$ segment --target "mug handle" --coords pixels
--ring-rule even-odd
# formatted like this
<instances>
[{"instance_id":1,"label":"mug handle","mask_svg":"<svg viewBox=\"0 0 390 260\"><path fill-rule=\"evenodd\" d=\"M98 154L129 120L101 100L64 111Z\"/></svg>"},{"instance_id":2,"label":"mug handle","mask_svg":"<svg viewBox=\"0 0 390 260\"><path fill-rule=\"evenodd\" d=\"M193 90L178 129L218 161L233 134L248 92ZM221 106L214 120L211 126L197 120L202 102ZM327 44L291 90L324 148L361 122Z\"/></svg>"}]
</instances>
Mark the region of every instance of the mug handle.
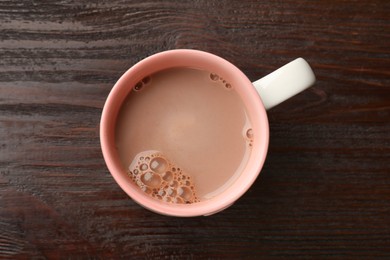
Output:
<instances>
[{"instance_id":1,"label":"mug handle","mask_svg":"<svg viewBox=\"0 0 390 260\"><path fill-rule=\"evenodd\" d=\"M298 58L260 79L252 83L255 87L263 102L265 109L268 110L313 85L315 81L315 76L309 64L302 58Z\"/></svg>"}]
</instances>

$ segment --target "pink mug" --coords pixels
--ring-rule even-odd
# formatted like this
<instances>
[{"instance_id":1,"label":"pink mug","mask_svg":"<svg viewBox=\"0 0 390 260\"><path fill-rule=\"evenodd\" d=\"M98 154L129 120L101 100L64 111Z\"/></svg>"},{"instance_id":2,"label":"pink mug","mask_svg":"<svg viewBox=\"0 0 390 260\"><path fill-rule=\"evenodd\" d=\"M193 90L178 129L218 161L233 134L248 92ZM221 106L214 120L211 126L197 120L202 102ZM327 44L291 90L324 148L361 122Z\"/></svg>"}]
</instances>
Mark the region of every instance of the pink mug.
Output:
<instances>
[{"instance_id":1,"label":"pink mug","mask_svg":"<svg viewBox=\"0 0 390 260\"><path fill-rule=\"evenodd\" d=\"M266 158L269 140L269 127L266 110L271 108L309 87L315 82L315 77L308 63L304 59L299 58L287 64L268 75L253 83L235 66L224 59L212 54L198 50L178 49L155 54L139 62L123 74L113 87L104 105L100 125L100 138L102 151L107 167L117 183L135 202L152 211L165 215L185 217L208 215L216 213L230 206L246 192L254 182L259 174ZM121 164L115 144L115 131L117 116L121 106L129 92L141 79L156 72L175 67L192 67L215 73L221 76L233 85L244 103L251 123L253 132L256 137L253 141L251 154L246 165L237 179L221 193L209 199L190 204L181 204L167 203L153 198L143 192L131 179Z\"/></svg>"}]
</instances>

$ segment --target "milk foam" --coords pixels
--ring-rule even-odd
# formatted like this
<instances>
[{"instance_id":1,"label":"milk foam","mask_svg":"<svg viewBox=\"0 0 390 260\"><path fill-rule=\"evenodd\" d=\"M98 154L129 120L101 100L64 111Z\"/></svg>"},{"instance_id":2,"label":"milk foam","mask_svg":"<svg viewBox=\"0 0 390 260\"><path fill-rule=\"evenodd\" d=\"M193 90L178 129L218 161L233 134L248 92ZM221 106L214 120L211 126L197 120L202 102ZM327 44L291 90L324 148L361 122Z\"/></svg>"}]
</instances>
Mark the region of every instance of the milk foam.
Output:
<instances>
[{"instance_id":1,"label":"milk foam","mask_svg":"<svg viewBox=\"0 0 390 260\"><path fill-rule=\"evenodd\" d=\"M182 204L191 204L199 201L196 195L194 184L189 174L185 172L171 161L164 156L161 152L152 150L150 151L145 151L138 154L136 156L128 168L128 174L139 187L142 190L152 197L166 202Z\"/></svg>"}]
</instances>

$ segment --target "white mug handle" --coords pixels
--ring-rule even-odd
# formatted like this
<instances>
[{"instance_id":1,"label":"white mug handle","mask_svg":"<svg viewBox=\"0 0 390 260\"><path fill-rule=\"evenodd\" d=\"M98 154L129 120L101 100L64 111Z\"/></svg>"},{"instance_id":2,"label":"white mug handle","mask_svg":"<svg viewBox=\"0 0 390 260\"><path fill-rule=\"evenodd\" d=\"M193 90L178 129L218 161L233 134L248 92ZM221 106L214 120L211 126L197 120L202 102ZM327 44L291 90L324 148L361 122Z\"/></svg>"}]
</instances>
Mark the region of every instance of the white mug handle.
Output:
<instances>
[{"instance_id":1,"label":"white mug handle","mask_svg":"<svg viewBox=\"0 0 390 260\"><path fill-rule=\"evenodd\" d=\"M307 62L302 58L298 58L296 59L253 83L263 102L265 109L267 110L277 105L311 86L315 81L315 75Z\"/></svg>"}]
</instances>

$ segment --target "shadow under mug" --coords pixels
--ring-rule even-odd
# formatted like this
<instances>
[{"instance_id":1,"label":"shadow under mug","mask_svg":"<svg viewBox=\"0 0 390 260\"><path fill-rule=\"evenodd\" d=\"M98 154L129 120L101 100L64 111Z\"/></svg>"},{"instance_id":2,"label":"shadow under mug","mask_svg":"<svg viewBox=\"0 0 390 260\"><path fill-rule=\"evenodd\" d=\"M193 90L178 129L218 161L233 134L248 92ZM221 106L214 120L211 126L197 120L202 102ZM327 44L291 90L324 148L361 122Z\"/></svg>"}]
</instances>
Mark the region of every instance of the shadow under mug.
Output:
<instances>
[{"instance_id":1,"label":"shadow under mug","mask_svg":"<svg viewBox=\"0 0 390 260\"><path fill-rule=\"evenodd\" d=\"M203 51L184 49L178 49L155 54L142 60L126 71L116 83L108 96L103 109L100 125L100 136L101 146L105 162L110 172L117 183L135 202L152 211L165 215L185 217L206 215L211 215L229 207L247 191L256 179L260 172L266 157L269 140L269 126L266 111L267 110L311 86L315 81L315 77L308 63L301 58L295 60L282 67L253 83L235 66L221 57ZM164 202L153 198L141 190L131 179L121 163L115 143L115 130L117 117L122 104L133 87L143 78L159 71L179 67L190 67L212 72L221 76L233 86L245 105L252 128L254 137L252 147L252 151L247 163L239 177L227 188L219 194L209 199L191 204L177 204Z\"/></svg>"}]
</instances>

